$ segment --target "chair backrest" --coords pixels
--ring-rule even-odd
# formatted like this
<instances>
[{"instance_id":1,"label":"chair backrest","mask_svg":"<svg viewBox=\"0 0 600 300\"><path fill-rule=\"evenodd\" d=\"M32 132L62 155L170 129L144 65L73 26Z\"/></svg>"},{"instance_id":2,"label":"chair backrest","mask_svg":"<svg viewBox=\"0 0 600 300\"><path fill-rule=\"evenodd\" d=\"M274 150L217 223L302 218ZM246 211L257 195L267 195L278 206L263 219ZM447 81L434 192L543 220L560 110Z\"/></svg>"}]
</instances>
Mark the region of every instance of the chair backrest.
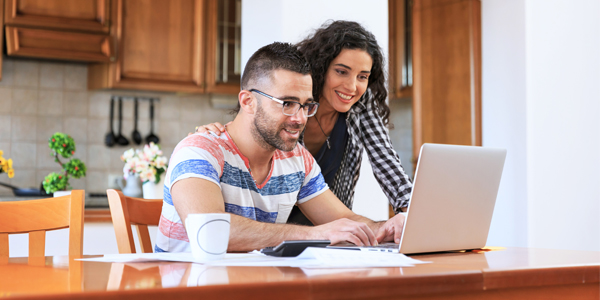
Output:
<instances>
[{"instance_id":1,"label":"chair backrest","mask_svg":"<svg viewBox=\"0 0 600 300\"><path fill-rule=\"evenodd\" d=\"M8 258L9 254L8 235L19 233L29 233L29 257L45 257L45 249L46 231L67 228L69 228L69 248L68 252L70 256L83 255L83 249L84 200L84 190L73 190L70 195L60 197L36 200L30 200L6 202L0 202L0 258Z\"/></svg>"},{"instance_id":2,"label":"chair backrest","mask_svg":"<svg viewBox=\"0 0 600 300\"><path fill-rule=\"evenodd\" d=\"M119 253L136 253L131 225L135 225L139 240L141 252L146 253L152 253L153 251L150 236L148 230L148 225L152 225L156 226L159 224L162 208L163 199L146 199L124 196L120 190L108 189L107 193L110 210L118 246Z\"/></svg>"}]
</instances>

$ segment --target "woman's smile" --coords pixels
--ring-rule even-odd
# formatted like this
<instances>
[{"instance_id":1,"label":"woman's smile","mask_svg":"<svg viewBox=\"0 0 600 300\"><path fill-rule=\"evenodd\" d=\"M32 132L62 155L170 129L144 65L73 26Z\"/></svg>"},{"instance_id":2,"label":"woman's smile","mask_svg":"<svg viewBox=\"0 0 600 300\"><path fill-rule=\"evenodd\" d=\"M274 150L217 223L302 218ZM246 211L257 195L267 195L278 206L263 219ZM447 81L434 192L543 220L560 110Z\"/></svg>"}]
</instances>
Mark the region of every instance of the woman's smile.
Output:
<instances>
[{"instance_id":1,"label":"woman's smile","mask_svg":"<svg viewBox=\"0 0 600 300\"><path fill-rule=\"evenodd\" d=\"M328 107L338 112L346 112L360 99L367 89L372 65L372 58L366 51L358 49L343 49L337 57L330 63L326 76L321 99L320 98L321 109Z\"/></svg>"}]
</instances>

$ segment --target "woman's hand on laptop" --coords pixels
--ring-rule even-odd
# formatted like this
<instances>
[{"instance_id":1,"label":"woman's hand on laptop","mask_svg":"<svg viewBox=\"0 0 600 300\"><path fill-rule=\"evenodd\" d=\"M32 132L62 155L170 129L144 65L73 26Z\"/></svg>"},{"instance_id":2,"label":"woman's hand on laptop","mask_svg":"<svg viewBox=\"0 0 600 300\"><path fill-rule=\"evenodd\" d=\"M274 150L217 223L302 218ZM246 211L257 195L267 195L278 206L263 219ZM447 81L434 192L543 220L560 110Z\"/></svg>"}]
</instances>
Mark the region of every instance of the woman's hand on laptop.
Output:
<instances>
[{"instance_id":1,"label":"woman's hand on laptop","mask_svg":"<svg viewBox=\"0 0 600 300\"><path fill-rule=\"evenodd\" d=\"M376 237L378 243L387 242L392 241L399 245L403 230L405 219L405 214L401 213L395 216L384 223L380 226L377 232Z\"/></svg>"}]
</instances>

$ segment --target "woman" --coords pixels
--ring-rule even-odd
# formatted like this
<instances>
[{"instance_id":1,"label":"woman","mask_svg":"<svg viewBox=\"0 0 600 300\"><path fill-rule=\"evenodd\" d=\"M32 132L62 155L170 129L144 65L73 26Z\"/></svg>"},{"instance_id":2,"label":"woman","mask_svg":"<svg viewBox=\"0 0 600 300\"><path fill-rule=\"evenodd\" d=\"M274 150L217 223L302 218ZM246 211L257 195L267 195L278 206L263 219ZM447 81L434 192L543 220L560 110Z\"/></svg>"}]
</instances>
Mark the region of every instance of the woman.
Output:
<instances>
[{"instance_id":1,"label":"woman","mask_svg":"<svg viewBox=\"0 0 600 300\"><path fill-rule=\"evenodd\" d=\"M335 195L348 207L352 208L354 192L359 175L363 149L367 150L375 177L397 213L405 210L408 205L412 184L404 171L399 157L392 147L387 128L390 110L386 102L387 95L384 70L383 54L375 39L374 35L357 23L348 21L335 21L322 26L311 36L299 43L298 47L305 56L311 67L313 83L313 96L320 104L316 115L308 119L301 141L315 158L321 169L326 182ZM287 223L311 224L296 206ZM200 127L197 131L204 132L209 130L218 133L224 131L224 127L218 123Z\"/></svg>"}]
</instances>

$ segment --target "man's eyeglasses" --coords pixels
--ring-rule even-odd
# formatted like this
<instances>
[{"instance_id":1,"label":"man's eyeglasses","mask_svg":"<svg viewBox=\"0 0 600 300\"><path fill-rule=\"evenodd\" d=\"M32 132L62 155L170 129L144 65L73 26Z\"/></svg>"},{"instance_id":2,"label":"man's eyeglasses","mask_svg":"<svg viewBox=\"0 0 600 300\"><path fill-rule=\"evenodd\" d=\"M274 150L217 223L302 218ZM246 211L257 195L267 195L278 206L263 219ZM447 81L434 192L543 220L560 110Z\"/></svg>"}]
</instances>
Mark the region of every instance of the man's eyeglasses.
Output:
<instances>
[{"instance_id":1,"label":"man's eyeglasses","mask_svg":"<svg viewBox=\"0 0 600 300\"><path fill-rule=\"evenodd\" d=\"M248 91L257 93L270 99L281 104L282 104L282 111L284 115L289 116L293 116L302 108L304 112L305 116L310 117L315 115L318 109L319 103L314 102L310 102L303 104L296 101L282 100L276 98L260 91L255 89L251 89Z\"/></svg>"}]
</instances>

